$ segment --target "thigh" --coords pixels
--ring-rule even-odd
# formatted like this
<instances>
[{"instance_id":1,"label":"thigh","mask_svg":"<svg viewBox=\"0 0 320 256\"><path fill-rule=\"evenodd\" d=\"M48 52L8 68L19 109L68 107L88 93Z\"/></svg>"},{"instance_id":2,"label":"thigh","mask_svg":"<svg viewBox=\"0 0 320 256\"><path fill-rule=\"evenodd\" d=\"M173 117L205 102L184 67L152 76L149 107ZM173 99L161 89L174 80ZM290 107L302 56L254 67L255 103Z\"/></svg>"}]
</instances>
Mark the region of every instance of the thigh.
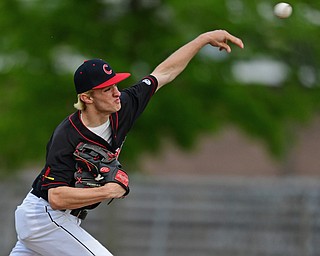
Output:
<instances>
[{"instance_id":1,"label":"thigh","mask_svg":"<svg viewBox=\"0 0 320 256\"><path fill-rule=\"evenodd\" d=\"M77 255L88 256L92 255L99 256L111 256L112 254L99 242L80 226L80 220L70 214L52 210L50 207L46 207L47 220L49 223L42 233L43 234L36 237L29 242L25 242L27 246L43 255L50 256L62 255L67 256L72 256Z\"/></svg>"},{"instance_id":2,"label":"thigh","mask_svg":"<svg viewBox=\"0 0 320 256\"><path fill-rule=\"evenodd\" d=\"M22 243L19 241L18 241L15 246L12 250L9 256L41 256L41 255L32 250L28 248Z\"/></svg>"},{"instance_id":3,"label":"thigh","mask_svg":"<svg viewBox=\"0 0 320 256\"><path fill-rule=\"evenodd\" d=\"M16 226L19 242L31 251L37 252L39 255L52 256L60 255L69 256L79 255L84 256L96 255L97 256L108 256L112 255L106 248L80 226L81 221L67 212L52 209L45 200L37 198L32 195L28 195L26 199L23 203L16 211Z\"/></svg>"}]
</instances>

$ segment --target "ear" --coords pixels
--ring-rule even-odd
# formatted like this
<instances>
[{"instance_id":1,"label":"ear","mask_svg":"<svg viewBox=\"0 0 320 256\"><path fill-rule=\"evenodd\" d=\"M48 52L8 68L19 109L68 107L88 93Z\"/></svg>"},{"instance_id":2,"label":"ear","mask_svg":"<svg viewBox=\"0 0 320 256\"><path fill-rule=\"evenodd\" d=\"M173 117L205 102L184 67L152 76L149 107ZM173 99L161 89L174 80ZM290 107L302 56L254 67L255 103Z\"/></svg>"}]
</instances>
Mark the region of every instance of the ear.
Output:
<instances>
[{"instance_id":1,"label":"ear","mask_svg":"<svg viewBox=\"0 0 320 256\"><path fill-rule=\"evenodd\" d=\"M80 97L81 101L85 102L83 103L89 104L93 102L93 101L92 97L86 94L81 94Z\"/></svg>"}]
</instances>

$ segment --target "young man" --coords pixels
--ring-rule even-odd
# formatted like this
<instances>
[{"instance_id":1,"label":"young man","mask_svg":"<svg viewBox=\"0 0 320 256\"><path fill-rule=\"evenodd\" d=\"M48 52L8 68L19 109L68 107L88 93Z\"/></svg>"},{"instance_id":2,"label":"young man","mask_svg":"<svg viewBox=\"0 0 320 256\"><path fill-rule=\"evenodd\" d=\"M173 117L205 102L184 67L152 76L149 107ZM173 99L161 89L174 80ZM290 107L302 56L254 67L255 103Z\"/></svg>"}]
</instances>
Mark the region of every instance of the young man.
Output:
<instances>
[{"instance_id":1,"label":"young man","mask_svg":"<svg viewBox=\"0 0 320 256\"><path fill-rule=\"evenodd\" d=\"M123 187L116 183L108 183L100 187L82 189L75 186L75 162L73 154L78 144L82 142L90 143L109 150L117 157L122 147L125 137L156 91L173 80L183 71L190 61L206 44L231 52L228 41L242 48L244 47L242 41L223 30L217 30L204 33L180 48L155 68L153 72L134 85L120 92L117 87L118 83L130 76L130 73L115 73L107 62L99 59L94 59L86 61L77 69L74 75L75 88L78 95L78 101L74 106L79 110L72 114L60 123L52 135L47 145L46 164L32 185L32 190L17 209L15 215L18 240L10 255L13 256L20 255L65 255L112 255L107 249L83 229L80 226L81 220L85 218L86 210L95 208L101 202L115 198L121 198L126 192Z\"/></svg>"}]
</instances>

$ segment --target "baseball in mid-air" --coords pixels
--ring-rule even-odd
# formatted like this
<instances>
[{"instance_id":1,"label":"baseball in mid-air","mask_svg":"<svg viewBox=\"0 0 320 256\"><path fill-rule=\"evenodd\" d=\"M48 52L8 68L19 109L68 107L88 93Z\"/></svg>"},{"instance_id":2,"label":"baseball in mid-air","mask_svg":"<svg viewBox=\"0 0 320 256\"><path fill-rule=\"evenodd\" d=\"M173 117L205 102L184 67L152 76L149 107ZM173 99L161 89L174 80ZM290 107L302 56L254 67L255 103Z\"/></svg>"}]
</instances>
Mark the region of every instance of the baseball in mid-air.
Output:
<instances>
[{"instance_id":1,"label":"baseball in mid-air","mask_svg":"<svg viewBox=\"0 0 320 256\"><path fill-rule=\"evenodd\" d=\"M283 2L280 2L274 6L274 14L279 18L284 19L290 17L291 13L292 15L292 10L293 10L291 5L287 3Z\"/></svg>"}]
</instances>

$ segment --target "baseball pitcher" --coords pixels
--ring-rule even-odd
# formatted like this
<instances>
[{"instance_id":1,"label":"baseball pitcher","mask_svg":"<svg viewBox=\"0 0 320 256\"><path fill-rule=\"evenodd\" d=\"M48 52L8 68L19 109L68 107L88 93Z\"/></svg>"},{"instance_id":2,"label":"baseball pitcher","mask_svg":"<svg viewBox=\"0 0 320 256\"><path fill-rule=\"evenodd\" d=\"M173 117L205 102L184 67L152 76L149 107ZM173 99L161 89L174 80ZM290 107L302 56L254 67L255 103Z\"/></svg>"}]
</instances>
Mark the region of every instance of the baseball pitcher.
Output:
<instances>
[{"instance_id":1,"label":"baseball pitcher","mask_svg":"<svg viewBox=\"0 0 320 256\"><path fill-rule=\"evenodd\" d=\"M11 252L11 256L25 256L38 255L51 256L62 255L67 256L112 255L109 250L81 227L80 222L90 217L90 212L102 202L110 202L114 199L124 198L130 193L128 172L123 167L118 158L126 136L157 90L172 81L183 71L190 61L206 44L231 53L229 42L243 48L242 41L223 30L216 30L201 34L193 40L181 47L154 69L152 73L126 89L119 91L117 84L129 77L130 73L116 73L108 63L100 59L87 60L78 67L74 74L74 82L78 100L74 105L77 111L67 117L57 126L47 144L45 163L43 168L32 184L32 188L15 212L15 222L18 241Z\"/></svg>"}]
</instances>

